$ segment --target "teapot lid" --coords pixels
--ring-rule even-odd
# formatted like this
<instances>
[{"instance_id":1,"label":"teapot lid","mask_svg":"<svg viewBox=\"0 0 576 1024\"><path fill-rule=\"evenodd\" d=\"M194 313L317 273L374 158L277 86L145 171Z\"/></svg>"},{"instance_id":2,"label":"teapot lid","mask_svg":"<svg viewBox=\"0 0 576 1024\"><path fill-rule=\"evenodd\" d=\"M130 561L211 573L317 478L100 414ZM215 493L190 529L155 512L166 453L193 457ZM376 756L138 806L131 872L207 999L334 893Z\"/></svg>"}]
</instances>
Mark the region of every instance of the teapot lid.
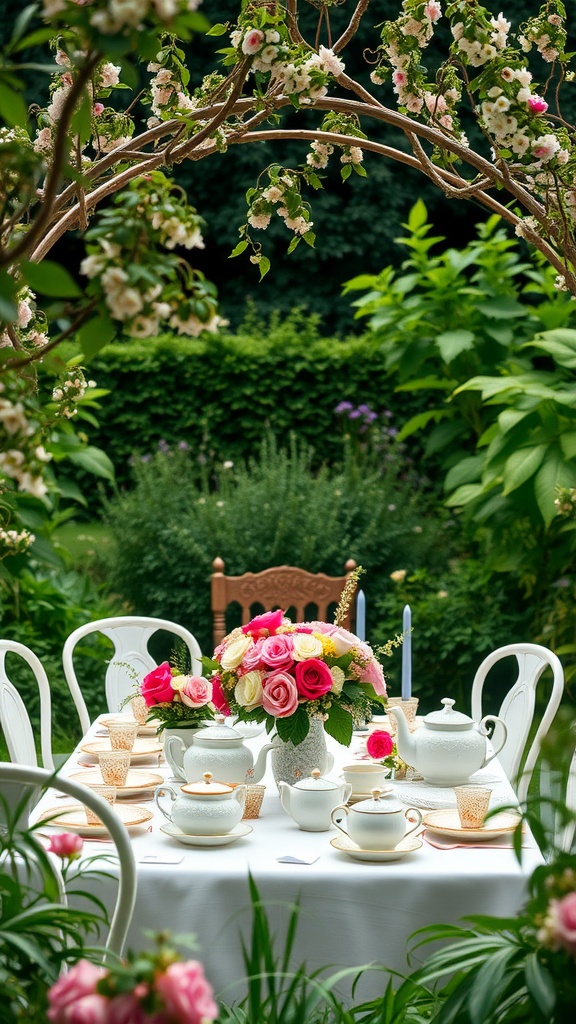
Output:
<instances>
[{"instance_id":1,"label":"teapot lid","mask_svg":"<svg viewBox=\"0 0 576 1024\"><path fill-rule=\"evenodd\" d=\"M294 784L292 788L305 791L324 791L335 790L339 788L335 783L321 776L320 769L314 769L309 777L304 778Z\"/></svg>"},{"instance_id":2,"label":"teapot lid","mask_svg":"<svg viewBox=\"0 0 576 1024\"><path fill-rule=\"evenodd\" d=\"M390 785L382 788L376 788L371 791L372 795L370 799L363 800L353 805L351 810L355 812L368 813L376 813L380 814L397 812L403 806L400 802L394 795L394 787Z\"/></svg>"},{"instance_id":3,"label":"teapot lid","mask_svg":"<svg viewBox=\"0 0 576 1024\"><path fill-rule=\"evenodd\" d=\"M203 777L204 781L193 782L180 787L182 792L188 795L217 796L228 794L233 792L233 787L225 784L212 781L212 772L204 772Z\"/></svg>"},{"instance_id":4,"label":"teapot lid","mask_svg":"<svg viewBox=\"0 0 576 1024\"><path fill-rule=\"evenodd\" d=\"M225 715L215 715L215 724L202 729L195 738L195 743L200 739L200 746L207 739L211 740L228 741L242 741L243 738L240 733L231 726L226 724Z\"/></svg>"},{"instance_id":5,"label":"teapot lid","mask_svg":"<svg viewBox=\"0 0 576 1024\"><path fill-rule=\"evenodd\" d=\"M474 724L473 720L468 716L460 712L454 711L453 708L455 701L449 698L445 698L440 702L444 705L443 709L429 714L424 719L424 724L434 728L451 729L462 731L471 728Z\"/></svg>"}]
</instances>

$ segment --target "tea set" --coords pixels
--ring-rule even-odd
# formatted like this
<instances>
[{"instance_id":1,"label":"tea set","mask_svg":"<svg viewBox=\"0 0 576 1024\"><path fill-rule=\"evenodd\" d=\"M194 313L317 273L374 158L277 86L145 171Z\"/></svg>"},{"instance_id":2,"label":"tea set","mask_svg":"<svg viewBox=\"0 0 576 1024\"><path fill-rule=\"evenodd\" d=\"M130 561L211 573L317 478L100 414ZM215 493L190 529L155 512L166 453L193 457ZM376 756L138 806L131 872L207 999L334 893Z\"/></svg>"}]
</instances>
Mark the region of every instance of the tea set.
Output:
<instances>
[{"instance_id":1,"label":"tea set","mask_svg":"<svg viewBox=\"0 0 576 1024\"><path fill-rule=\"evenodd\" d=\"M242 820L248 783L261 780L272 743L264 745L255 762L250 750L244 745L242 734L219 717L215 725L198 730L188 748L178 736L168 738L165 755L177 779L185 783L176 787L166 782L156 787L155 802L167 822L160 827L168 835L192 846L223 846L249 834L253 829ZM396 860L423 846L417 834L422 825L422 813L417 807L407 807L396 798L394 787L386 782L390 770L375 762L357 762L344 766L339 782L323 777L319 768L293 784L279 780L278 789L282 808L301 831L322 832L337 828L341 834L329 840L333 848L357 859L378 862ZM411 733L401 707L389 708L396 721L396 742L399 756L416 769L430 785L450 787L462 785L498 753L506 738L505 724L495 716L485 716L479 724L454 709L454 700L445 697L442 709L424 717L419 728ZM501 723L504 739L494 753L488 751L488 724Z\"/></svg>"}]
</instances>

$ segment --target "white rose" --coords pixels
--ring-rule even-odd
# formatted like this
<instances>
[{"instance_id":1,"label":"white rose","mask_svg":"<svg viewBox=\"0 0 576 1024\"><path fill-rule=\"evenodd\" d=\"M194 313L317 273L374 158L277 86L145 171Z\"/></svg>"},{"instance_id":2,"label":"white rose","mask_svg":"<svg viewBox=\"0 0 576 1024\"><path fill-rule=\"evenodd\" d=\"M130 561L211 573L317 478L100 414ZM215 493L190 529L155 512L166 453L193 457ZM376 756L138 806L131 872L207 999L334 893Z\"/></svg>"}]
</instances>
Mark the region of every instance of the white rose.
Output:
<instances>
[{"instance_id":1,"label":"white rose","mask_svg":"<svg viewBox=\"0 0 576 1024\"><path fill-rule=\"evenodd\" d=\"M221 657L221 666L226 671L233 670L239 666L245 654L252 645L253 641L251 637L247 635L242 635L230 643L224 651Z\"/></svg>"},{"instance_id":2,"label":"white rose","mask_svg":"<svg viewBox=\"0 0 576 1024\"><path fill-rule=\"evenodd\" d=\"M262 704L262 685L263 673L256 671L251 671L241 677L236 685L234 693L235 699L237 703L249 710Z\"/></svg>"},{"instance_id":3,"label":"white rose","mask_svg":"<svg viewBox=\"0 0 576 1024\"><path fill-rule=\"evenodd\" d=\"M321 641L315 636L311 634L299 633L293 634L294 652L294 660L299 661L303 661L312 658L321 658L323 653L323 649Z\"/></svg>"}]
</instances>

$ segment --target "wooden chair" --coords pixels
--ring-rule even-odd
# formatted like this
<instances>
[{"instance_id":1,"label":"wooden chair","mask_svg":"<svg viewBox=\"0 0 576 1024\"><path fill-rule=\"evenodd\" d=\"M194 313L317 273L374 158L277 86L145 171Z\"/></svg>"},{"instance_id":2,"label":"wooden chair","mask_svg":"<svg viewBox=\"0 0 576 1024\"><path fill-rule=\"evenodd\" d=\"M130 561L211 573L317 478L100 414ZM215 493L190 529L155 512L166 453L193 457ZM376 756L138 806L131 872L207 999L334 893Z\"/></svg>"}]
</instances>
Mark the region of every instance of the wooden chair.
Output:
<instances>
[{"instance_id":1,"label":"wooden chair","mask_svg":"<svg viewBox=\"0 0 576 1024\"><path fill-rule=\"evenodd\" d=\"M486 677L495 664L506 658L516 660L511 662L516 677L497 714L505 722L507 729L506 741L499 755L499 759L511 783L516 786L519 800L523 802L526 798L530 781L542 742L558 709L564 690L564 676L562 666L556 655L545 647L530 643L516 643L499 648L486 657L477 671L472 686L472 718L479 722L483 716L482 692ZM541 677L547 668L552 672L552 688L543 716L530 744L529 739L534 715L536 690ZM501 728L497 723L493 736L494 743L498 744ZM524 754L529 743L529 748L524 761Z\"/></svg>"},{"instance_id":2,"label":"wooden chair","mask_svg":"<svg viewBox=\"0 0 576 1024\"><path fill-rule=\"evenodd\" d=\"M155 668L157 663L148 651L148 644L152 636L160 630L165 631L184 641L189 649L193 674L202 675L201 650L194 636L185 628L169 620L140 616L119 616L92 621L78 628L70 634L64 645L63 654L64 673L80 718L82 730L85 735L90 727L90 716L74 668L74 651L78 643L90 634L100 632L111 640L114 646L114 653L108 665L105 678L105 688L108 711L117 712L124 700L134 689L135 680Z\"/></svg>"},{"instance_id":3,"label":"wooden chair","mask_svg":"<svg viewBox=\"0 0 576 1024\"><path fill-rule=\"evenodd\" d=\"M321 573L312 573L299 568L285 565L266 569L257 573L247 572L239 576L228 576L224 574L225 562L219 556L213 560L213 572L211 578L211 603L213 618L213 638L215 648L226 635L226 608L234 601L241 606L242 624L246 624L258 611L278 608L295 610L295 621L306 620L306 609L310 604L316 607L315 619L327 622L329 605L337 604L352 571L356 566L356 562L350 558L345 565L346 574L339 577L331 577ZM342 625L350 629L350 613L348 612ZM252 611L254 605L260 606L257 612Z\"/></svg>"}]
</instances>

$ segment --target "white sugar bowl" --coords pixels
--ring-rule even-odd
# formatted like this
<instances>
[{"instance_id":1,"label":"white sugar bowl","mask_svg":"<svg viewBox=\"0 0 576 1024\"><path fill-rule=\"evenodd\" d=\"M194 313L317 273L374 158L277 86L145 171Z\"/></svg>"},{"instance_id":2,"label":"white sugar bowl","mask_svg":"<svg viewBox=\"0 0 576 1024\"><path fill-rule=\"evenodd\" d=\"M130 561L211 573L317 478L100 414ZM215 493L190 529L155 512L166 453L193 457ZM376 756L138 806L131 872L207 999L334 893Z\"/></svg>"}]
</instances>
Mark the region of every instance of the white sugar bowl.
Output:
<instances>
[{"instance_id":1,"label":"white sugar bowl","mask_svg":"<svg viewBox=\"0 0 576 1024\"><path fill-rule=\"evenodd\" d=\"M247 788L244 783L233 788L221 783L213 782L211 772L204 772L204 781L192 783L179 787L179 792L171 785L165 783L157 787L155 793L155 801L162 814L185 834L198 836L207 835L225 835L232 831L239 823L243 814ZM164 794L169 794L172 804L170 811L166 810L161 801Z\"/></svg>"},{"instance_id":2,"label":"white sugar bowl","mask_svg":"<svg viewBox=\"0 0 576 1024\"><path fill-rule=\"evenodd\" d=\"M402 839L414 832L422 822L422 814L417 808L407 808L394 796L392 786L385 789L373 789L371 798L361 801L350 807L343 804L332 810L331 821L362 850L387 851L395 849ZM408 813L416 817L416 822L410 829L406 828ZM344 813L347 817L347 831L340 823Z\"/></svg>"},{"instance_id":3,"label":"white sugar bowl","mask_svg":"<svg viewBox=\"0 0 576 1024\"><path fill-rule=\"evenodd\" d=\"M319 769L314 769L310 776L301 780L292 786L284 781L279 781L278 786L282 807L293 819L300 829L307 831L327 831L331 824L331 811L336 805L349 799L353 788L350 784L340 785L322 777Z\"/></svg>"}]
</instances>

